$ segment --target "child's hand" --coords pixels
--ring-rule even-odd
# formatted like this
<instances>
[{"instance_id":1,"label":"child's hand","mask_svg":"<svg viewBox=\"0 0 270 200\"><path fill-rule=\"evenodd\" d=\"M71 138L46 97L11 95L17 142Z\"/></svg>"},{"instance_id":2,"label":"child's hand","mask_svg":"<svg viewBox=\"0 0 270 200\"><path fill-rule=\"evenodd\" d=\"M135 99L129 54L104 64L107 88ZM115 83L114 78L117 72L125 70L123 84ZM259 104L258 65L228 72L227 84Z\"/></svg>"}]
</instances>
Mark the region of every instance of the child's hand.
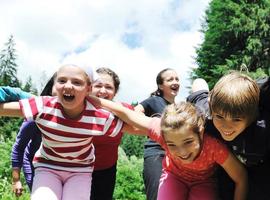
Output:
<instances>
[{"instance_id":1,"label":"child's hand","mask_svg":"<svg viewBox=\"0 0 270 200\"><path fill-rule=\"evenodd\" d=\"M21 196L23 192L23 188L21 182L22 181L16 181L12 183L12 189L15 194L17 197Z\"/></svg>"}]
</instances>

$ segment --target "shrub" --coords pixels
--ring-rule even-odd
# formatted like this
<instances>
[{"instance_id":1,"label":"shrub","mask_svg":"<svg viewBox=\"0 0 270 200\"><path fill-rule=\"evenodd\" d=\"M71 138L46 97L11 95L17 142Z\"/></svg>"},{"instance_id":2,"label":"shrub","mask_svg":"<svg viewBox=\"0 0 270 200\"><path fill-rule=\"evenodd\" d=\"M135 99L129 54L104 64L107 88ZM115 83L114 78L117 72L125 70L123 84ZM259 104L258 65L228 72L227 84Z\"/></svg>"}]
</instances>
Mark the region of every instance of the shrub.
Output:
<instances>
[{"instance_id":1,"label":"shrub","mask_svg":"<svg viewBox=\"0 0 270 200\"><path fill-rule=\"evenodd\" d=\"M119 157L117 167L117 174L116 185L114 193L114 199L119 200L144 200L146 199L144 189L144 187L142 175L142 171L143 159L141 158L139 159L135 156L131 156L129 159L125 154L125 152L121 149L123 148L119 148Z\"/></svg>"}]
</instances>

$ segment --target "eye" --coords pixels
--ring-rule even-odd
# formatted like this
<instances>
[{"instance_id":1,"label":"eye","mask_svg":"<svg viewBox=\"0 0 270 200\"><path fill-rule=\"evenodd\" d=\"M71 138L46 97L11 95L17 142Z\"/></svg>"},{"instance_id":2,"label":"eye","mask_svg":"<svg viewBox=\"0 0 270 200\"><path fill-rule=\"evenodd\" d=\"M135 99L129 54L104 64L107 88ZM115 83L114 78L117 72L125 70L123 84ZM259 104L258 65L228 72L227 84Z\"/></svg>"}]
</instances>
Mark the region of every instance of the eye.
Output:
<instances>
[{"instance_id":1,"label":"eye","mask_svg":"<svg viewBox=\"0 0 270 200\"><path fill-rule=\"evenodd\" d=\"M184 142L184 145L188 146L189 145L190 145L195 141L193 140L188 140Z\"/></svg>"},{"instance_id":2,"label":"eye","mask_svg":"<svg viewBox=\"0 0 270 200\"><path fill-rule=\"evenodd\" d=\"M235 122L242 122L244 120L241 118L233 118L232 120Z\"/></svg>"},{"instance_id":3,"label":"eye","mask_svg":"<svg viewBox=\"0 0 270 200\"><path fill-rule=\"evenodd\" d=\"M104 87L108 90L113 90L113 87L111 86L106 86Z\"/></svg>"},{"instance_id":4,"label":"eye","mask_svg":"<svg viewBox=\"0 0 270 200\"><path fill-rule=\"evenodd\" d=\"M224 116L218 115L220 114L215 114L214 116L215 118L220 120L225 118L222 117Z\"/></svg>"},{"instance_id":5,"label":"eye","mask_svg":"<svg viewBox=\"0 0 270 200\"><path fill-rule=\"evenodd\" d=\"M175 147L177 146L173 143L167 142L167 146L173 148L171 147Z\"/></svg>"},{"instance_id":6,"label":"eye","mask_svg":"<svg viewBox=\"0 0 270 200\"><path fill-rule=\"evenodd\" d=\"M66 80L62 78L58 78L60 79L57 79L57 83L58 83L62 84L66 82Z\"/></svg>"},{"instance_id":7,"label":"eye","mask_svg":"<svg viewBox=\"0 0 270 200\"><path fill-rule=\"evenodd\" d=\"M76 81L73 81L73 84L77 86L83 85L82 84L82 82L78 80L74 80Z\"/></svg>"}]
</instances>

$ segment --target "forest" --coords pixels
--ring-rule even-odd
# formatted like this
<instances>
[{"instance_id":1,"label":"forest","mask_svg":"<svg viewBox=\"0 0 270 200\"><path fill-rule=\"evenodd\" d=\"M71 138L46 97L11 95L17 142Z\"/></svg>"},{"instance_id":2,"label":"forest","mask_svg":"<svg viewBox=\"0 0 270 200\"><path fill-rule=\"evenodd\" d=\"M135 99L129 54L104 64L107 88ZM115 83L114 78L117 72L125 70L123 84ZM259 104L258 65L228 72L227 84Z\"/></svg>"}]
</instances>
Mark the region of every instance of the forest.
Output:
<instances>
[{"instance_id":1,"label":"forest","mask_svg":"<svg viewBox=\"0 0 270 200\"><path fill-rule=\"evenodd\" d=\"M189 77L191 81L197 78L204 78L208 83L211 89L221 76L232 70L238 70L243 72L256 79L269 76L270 70L269 66L270 62L270 0L212 0L209 5L206 11L204 19L201 25L201 31L204 36L202 43L196 47L196 55L194 58L197 67L192 70ZM114 199L125 200L145 200L143 178L142 180L143 157L143 148L146 137L141 137L125 135L122 141L119 151L119 157L117 167L117 180L114 195ZM0 164L0 199L7 200L16 198L12 192L11 187L11 168L10 157L11 149L22 120L16 118L0 117L0 153L1 157ZM18 66L17 61L19 55L16 54L16 39L11 34L6 43L2 46L0 54L0 86L9 86L18 87L30 93L38 95L38 91L33 84L31 76L28 77L26 82L22 82L17 75ZM29 199L29 191L25 185L24 193L19 199Z\"/></svg>"}]
</instances>

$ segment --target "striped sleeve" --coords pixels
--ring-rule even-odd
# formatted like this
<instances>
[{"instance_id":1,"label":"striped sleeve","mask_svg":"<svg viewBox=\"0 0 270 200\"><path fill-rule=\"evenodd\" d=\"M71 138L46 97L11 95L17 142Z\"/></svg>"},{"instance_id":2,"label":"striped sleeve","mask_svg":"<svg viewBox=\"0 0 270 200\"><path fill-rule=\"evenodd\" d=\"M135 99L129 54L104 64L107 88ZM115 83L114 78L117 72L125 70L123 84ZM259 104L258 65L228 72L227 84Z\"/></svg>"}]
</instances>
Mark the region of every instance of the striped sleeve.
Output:
<instances>
[{"instance_id":1,"label":"striped sleeve","mask_svg":"<svg viewBox=\"0 0 270 200\"><path fill-rule=\"evenodd\" d=\"M103 130L105 135L107 135L111 137L115 137L116 136L121 132L123 125L123 121L119 119L119 118L115 116L111 113L110 112L109 116L106 121L104 125L104 130Z\"/></svg>"},{"instance_id":2,"label":"striped sleeve","mask_svg":"<svg viewBox=\"0 0 270 200\"><path fill-rule=\"evenodd\" d=\"M28 120L35 120L36 116L43 110L44 105L43 101L43 97L33 97L29 99L24 99L19 101L20 105L20 107L23 113L25 118Z\"/></svg>"}]
</instances>

